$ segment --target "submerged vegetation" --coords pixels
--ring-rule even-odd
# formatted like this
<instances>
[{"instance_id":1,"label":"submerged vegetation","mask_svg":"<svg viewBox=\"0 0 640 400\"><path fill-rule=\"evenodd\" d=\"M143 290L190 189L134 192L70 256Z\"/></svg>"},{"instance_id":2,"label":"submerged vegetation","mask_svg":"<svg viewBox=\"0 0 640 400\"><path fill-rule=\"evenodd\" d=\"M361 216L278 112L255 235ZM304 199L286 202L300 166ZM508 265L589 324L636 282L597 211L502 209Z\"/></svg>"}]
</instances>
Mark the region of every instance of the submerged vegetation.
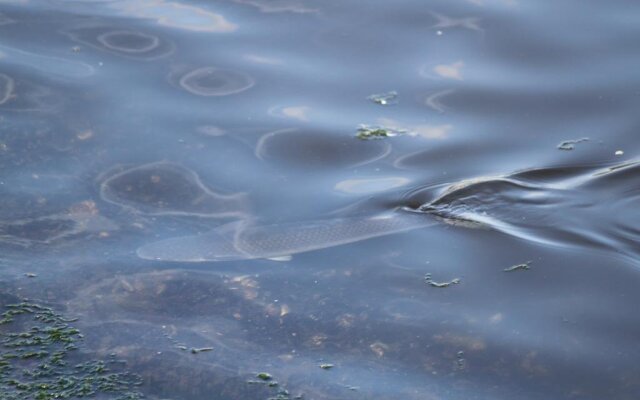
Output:
<instances>
[{"instance_id":1,"label":"submerged vegetation","mask_svg":"<svg viewBox=\"0 0 640 400\"><path fill-rule=\"evenodd\" d=\"M118 400L136 400L144 398L135 388L141 384L141 377L122 370L124 362L116 359L114 354L107 360L82 360L76 351L83 337L80 331L70 324L76 320L66 319L51 309L31 302L23 302L6 305L0 319L0 392L3 400L38 400L82 398L101 394L103 398Z\"/></svg>"}]
</instances>

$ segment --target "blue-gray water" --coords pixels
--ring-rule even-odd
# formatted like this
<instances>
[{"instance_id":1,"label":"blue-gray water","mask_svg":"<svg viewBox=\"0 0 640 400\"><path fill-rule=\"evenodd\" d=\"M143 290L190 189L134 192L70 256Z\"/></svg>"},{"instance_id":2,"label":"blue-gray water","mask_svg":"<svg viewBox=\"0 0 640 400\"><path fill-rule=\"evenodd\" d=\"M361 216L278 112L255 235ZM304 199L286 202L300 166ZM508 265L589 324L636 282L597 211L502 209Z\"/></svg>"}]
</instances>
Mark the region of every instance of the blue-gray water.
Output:
<instances>
[{"instance_id":1,"label":"blue-gray water","mask_svg":"<svg viewBox=\"0 0 640 400\"><path fill-rule=\"evenodd\" d=\"M2 304L27 298L74 318L85 339L78 351L90 358L115 354L143 379L139 390L149 399L199 400L230 399L413 399L445 400L640 399L640 290L640 119L640 2L628 0L394 0L199 0L5 0L0 2L0 283ZM367 140L356 138L361 126L384 128L399 135ZM258 372L269 372L285 391L249 383ZM428 284L456 279L461 281L443 288ZM529 261L529 269L504 270ZM211 348L195 355L187 349Z\"/></svg>"}]
</instances>

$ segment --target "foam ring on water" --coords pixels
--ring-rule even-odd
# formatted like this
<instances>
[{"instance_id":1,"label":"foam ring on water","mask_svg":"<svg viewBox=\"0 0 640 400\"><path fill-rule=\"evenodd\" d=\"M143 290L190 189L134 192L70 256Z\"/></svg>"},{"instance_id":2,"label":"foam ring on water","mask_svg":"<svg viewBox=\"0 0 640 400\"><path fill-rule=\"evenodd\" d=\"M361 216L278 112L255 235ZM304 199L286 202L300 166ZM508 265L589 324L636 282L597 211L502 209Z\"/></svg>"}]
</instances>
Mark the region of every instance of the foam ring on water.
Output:
<instances>
[{"instance_id":1,"label":"foam ring on water","mask_svg":"<svg viewBox=\"0 0 640 400\"><path fill-rule=\"evenodd\" d=\"M121 52L138 54L152 51L160 46L160 41L159 37L137 32L122 30L110 31L97 36L96 40L105 47L112 50ZM138 40L142 39L148 42L145 46L137 47L125 47L113 42L118 40L117 36L128 36L132 39L135 38Z\"/></svg>"},{"instance_id":2,"label":"foam ring on water","mask_svg":"<svg viewBox=\"0 0 640 400\"><path fill-rule=\"evenodd\" d=\"M179 79L179 83L180 87L195 95L204 96L224 96L238 93L246 90L252 87L255 83L253 79L247 75L243 73L211 67L202 67L187 73Z\"/></svg>"},{"instance_id":3,"label":"foam ring on water","mask_svg":"<svg viewBox=\"0 0 640 400\"><path fill-rule=\"evenodd\" d=\"M10 100L14 91L15 83L13 79L6 74L0 73L0 105L4 104Z\"/></svg>"}]
</instances>

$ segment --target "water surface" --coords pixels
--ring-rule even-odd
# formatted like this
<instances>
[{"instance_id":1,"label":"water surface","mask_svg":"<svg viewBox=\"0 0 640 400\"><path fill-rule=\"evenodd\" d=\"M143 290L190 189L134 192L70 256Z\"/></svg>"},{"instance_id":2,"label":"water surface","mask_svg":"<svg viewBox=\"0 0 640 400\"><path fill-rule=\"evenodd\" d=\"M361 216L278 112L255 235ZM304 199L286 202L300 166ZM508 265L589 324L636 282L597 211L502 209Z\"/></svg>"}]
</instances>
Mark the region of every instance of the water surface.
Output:
<instances>
[{"instance_id":1,"label":"water surface","mask_svg":"<svg viewBox=\"0 0 640 400\"><path fill-rule=\"evenodd\" d=\"M640 394L640 321L634 308L640 300L640 225L639 124L636 111L640 105L640 3L632 1L435 0L431 1L198 0L0 1L0 306L27 299L68 317L84 336L72 360L119 359L123 368L140 377L139 392L149 399L480 399L637 399ZM0 372L2 396L18 396ZM270 386L256 376L268 372L278 384ZM115 393L99 393L97 398L117 398ZM358 139L359 130L378 133ZM7 335L12 326L2 324L0 334ZM460 281L445 287L430 284Z\"/></svg>"}]
</instances>

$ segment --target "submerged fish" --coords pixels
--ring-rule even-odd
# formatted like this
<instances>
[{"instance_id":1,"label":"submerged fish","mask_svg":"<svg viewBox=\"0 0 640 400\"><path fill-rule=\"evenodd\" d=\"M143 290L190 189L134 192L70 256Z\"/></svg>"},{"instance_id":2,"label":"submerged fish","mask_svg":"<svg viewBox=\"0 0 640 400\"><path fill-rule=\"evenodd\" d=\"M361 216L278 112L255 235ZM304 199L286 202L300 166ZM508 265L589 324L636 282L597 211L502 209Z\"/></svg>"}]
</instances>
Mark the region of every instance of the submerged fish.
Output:
<instances>
[{"instance_id":1,"label":"submerged fish","mask_svg":"<svg viewBox=\"0 0 640 400\"><path fill-rule=\"evenodd\" d=\"M346 244L432 225L437 223L426 214L401 209L393 212L371 217L363 217L338 218L316 221L304 221L284 224L264 225L250 225L245 222L234 222L204 234L172 238L142 246L137 251L137 255L144 259L164 261L197 262L234 260L279 257Z\"/></svg>"},{"instance_id":2,"label":"submerged fish","mask_svg":"<svg viewBox=\"0 0 640 400\"><path fill-rule=\"evenodd\" d=\"M326 248L433 225L440 221L467 227L486 227L519 238L545 245L605 251L634 260L639 256L640 230L637 208L640 204L640 162L635 161L607 167L564 167L529 170L508 175L465 180L445 186L433 186L414 193L405 200L415 206L401 208L389 213L371 217L353 217L260 226L239 222L223 226L206 234L173 238L143 246L136 251L141 258L166 261L198 262L281 257L297 253ZM428 198L418 198L424 194Z\"/></svg>"}]
</instances>

